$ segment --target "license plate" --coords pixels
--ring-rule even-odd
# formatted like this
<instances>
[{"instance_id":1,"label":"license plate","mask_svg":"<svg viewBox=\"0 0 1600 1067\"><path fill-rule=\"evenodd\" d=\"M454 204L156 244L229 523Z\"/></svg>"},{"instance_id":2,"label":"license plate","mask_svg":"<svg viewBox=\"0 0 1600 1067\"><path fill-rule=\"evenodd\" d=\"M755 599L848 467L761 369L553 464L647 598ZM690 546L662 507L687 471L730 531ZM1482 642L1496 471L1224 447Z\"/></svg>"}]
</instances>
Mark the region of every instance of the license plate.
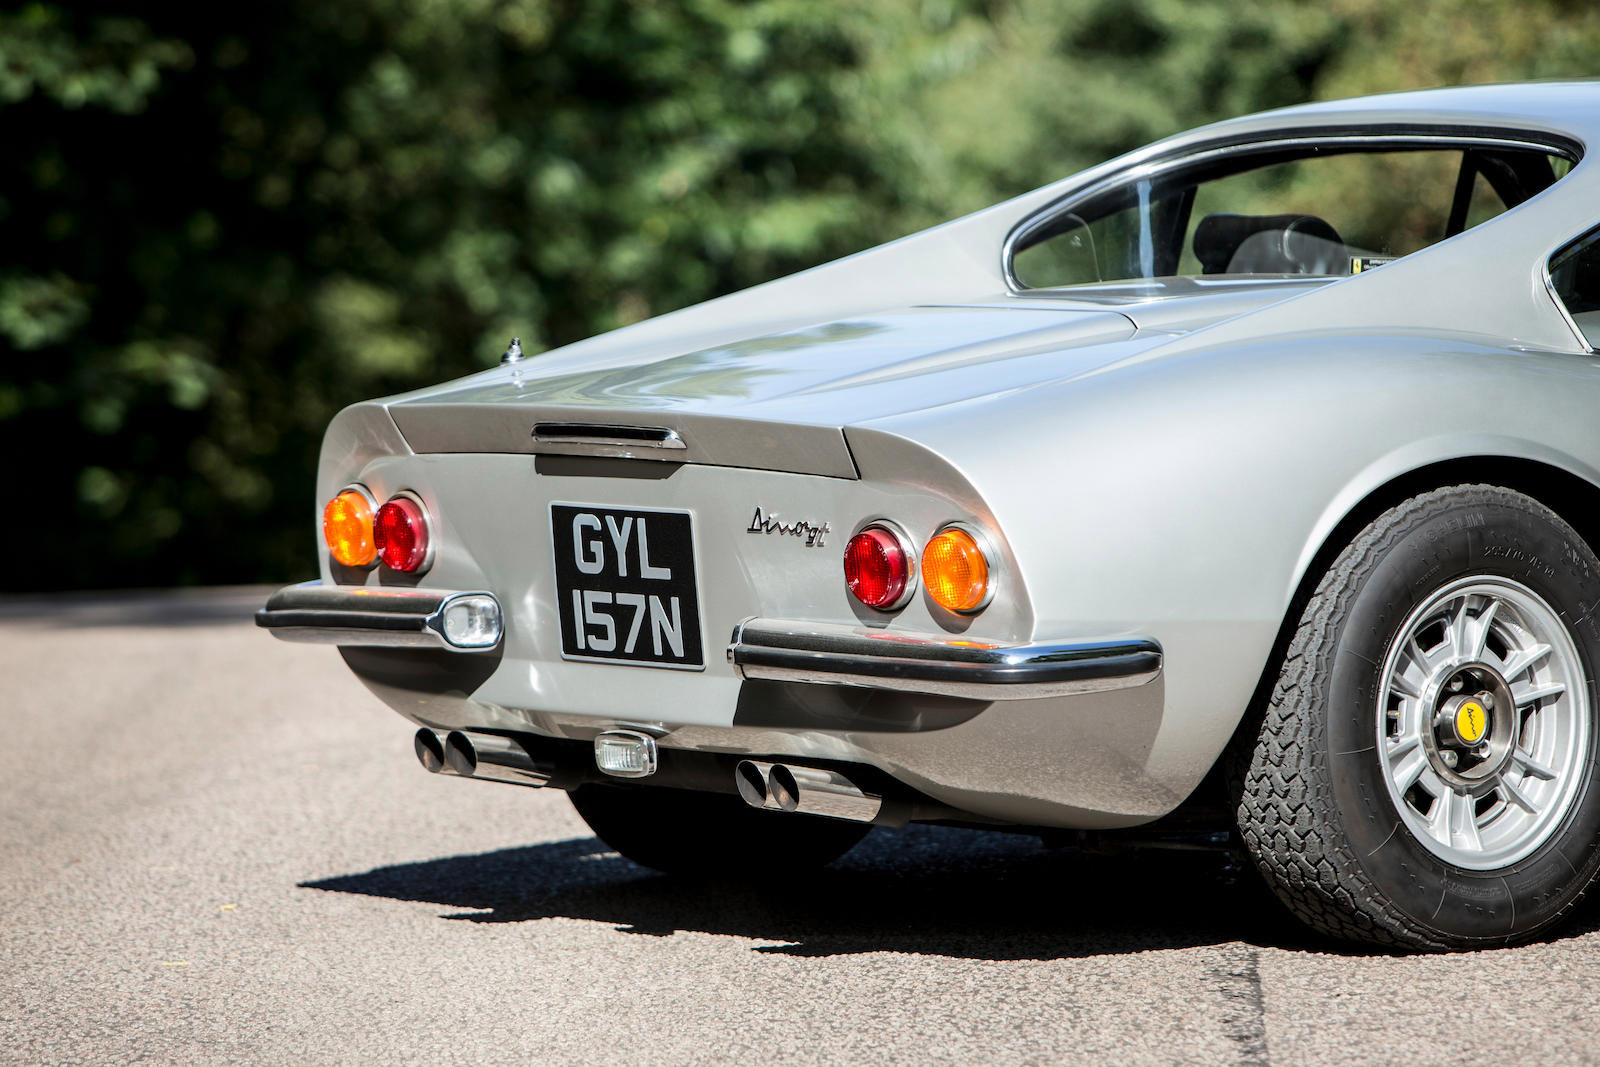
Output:
<instances>
[{"instance_id":1,"label":"license plate","mask_svg":"<svg viewBox=\"0 0 1600 1067\"><path fill-rule=\"evenodd\" d=\"M688 512L551 504L551 531L563 658L684 669L705 668L690 516Z\"/></svg>"}]
</instances>

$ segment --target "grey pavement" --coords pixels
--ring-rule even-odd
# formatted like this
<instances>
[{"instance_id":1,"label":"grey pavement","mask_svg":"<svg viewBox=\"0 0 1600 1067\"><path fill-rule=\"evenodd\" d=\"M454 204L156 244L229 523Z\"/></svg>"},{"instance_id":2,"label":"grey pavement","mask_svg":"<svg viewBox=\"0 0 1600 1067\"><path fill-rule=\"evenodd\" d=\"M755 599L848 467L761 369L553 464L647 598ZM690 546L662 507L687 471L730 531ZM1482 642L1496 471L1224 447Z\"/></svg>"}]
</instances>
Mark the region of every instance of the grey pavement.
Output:
<instances>
[{"instance_id":1,"label":"grey pavement","mask_svg":"<svg viewBox=\"0 0 1600 1067\"><path fill-rule=\"evenodd\" d=\"M406 725L360 686L331 649L281 644L248 623L265 589L0 600L0 718L10 769L0 780L0 1063L410 1062L873 1063L949 1062L1290 1063L1600 1062L1594 1018L1600 979L1600 909L1588 904L1574 924L1538 945L1458 956L1400 956L1346 949L1305 935L1217 858L1196 853L1104 858L1043 848L1030 837L924 827L880 831L815 880L758 888L679 884L612 855L588 833L561 793L433 777L416 766Z\"/></svg>"}]
</instances>

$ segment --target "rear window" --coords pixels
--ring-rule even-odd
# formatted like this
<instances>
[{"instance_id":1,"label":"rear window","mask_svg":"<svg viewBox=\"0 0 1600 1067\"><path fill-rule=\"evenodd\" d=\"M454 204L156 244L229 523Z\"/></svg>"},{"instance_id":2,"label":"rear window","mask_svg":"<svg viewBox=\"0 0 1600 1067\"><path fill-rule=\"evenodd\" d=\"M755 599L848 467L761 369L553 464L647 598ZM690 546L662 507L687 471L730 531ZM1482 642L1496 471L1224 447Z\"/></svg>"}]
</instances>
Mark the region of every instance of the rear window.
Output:
<instances>
[{"instance_id":1,"label":"rear window","mask_svg":"<svg viewBox=\"0 0 1600 1067\"><path fill-rule=\"evenodd\" d=\"M1241 277L1343 276L1368 270L1459 233L1514 207L1564 176L1571 164L1556 153L1531 149L1488 147L1375 149L1334 143L1244 154L1177 169L1097 194L1025 232L1014 246L1012 272L1020 286L1031 289L1189 276Z\"/></svg>"}]
</instances>

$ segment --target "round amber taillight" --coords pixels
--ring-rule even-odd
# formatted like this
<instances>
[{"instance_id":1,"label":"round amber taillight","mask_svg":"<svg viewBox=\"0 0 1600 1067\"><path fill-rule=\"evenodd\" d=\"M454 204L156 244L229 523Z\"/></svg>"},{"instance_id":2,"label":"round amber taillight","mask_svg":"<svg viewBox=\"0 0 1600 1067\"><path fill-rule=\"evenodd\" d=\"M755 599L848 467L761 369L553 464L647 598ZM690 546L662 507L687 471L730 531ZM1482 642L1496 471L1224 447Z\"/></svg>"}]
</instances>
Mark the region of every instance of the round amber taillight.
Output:
<instances>
[{"instance_id":1,"label":"round amber taillight","mask_svg":"<svg viewBox=\"0 0 1600 1067\"><path fill-rule=\"evenodd\" d=\"M323 517L323 533L330 554L336 562L348 567L366 567L376 559L377 551L374 536L374 517L371 503L363 492L347 488L325 506Z\"/></svg>"},{"instance_id":2,"label":"round amber taillight","mask_svg":"<svg viewBox=\"0 0 1600 1067\"><path fill-rule=\"evenodd\" d=\"M847 543L844 555L844 572L848 589L862 603L879 610L892 610L904 604L911 575L908 553L898 537L882 525L871 525L859 532Z\"/></svg>"},{"instance_id":3,"label":"round amber taillight","mask_svg":"<svg viewBox=\"0 0 1600 1067\"><path fill-rule=\"evenodd\" d=\"M429 536L425 514L420 504L407 496L396 496L383 505L377 513L374 532L377 551L385 565L399 572L415 572L422 568L428 560Z\"/></svg>"},{"instance_id":4,"label":"round amber taillight","mask_svg":"<svg viewBox=\"0 0 1600 1067\"><path fill-rule=\"evenodd\" d=\"M991 568L985 552L973 534L960 526L949 526L938 532L929 542L923 551L921 567L922 581L932 599L947 610L960 613L976 612L987 604L991 596Z\"/></svg>"}]
</instances>

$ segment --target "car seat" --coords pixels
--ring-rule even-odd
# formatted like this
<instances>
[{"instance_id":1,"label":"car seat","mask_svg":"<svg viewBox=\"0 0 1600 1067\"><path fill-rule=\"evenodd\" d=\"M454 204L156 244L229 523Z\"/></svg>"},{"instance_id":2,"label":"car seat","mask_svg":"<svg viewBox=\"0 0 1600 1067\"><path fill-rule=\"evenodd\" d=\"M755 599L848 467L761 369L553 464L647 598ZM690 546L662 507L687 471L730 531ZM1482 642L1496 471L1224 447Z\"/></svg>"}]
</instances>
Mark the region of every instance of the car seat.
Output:
<instances>
[{"instance_id":1,"label":"car seat","mask_svg":"<svg viewBox=\"0 0 1600 1067\"><path fill-rule=\"evenodd\" d=\"M1336 230L1322 218L1304 214L1252 215L1217 213L1205 216L1196 227L1192 247L1204 274L1297 274L1318 275L1348 273L1348 252Z\"/></svg>"}]
</instances>

